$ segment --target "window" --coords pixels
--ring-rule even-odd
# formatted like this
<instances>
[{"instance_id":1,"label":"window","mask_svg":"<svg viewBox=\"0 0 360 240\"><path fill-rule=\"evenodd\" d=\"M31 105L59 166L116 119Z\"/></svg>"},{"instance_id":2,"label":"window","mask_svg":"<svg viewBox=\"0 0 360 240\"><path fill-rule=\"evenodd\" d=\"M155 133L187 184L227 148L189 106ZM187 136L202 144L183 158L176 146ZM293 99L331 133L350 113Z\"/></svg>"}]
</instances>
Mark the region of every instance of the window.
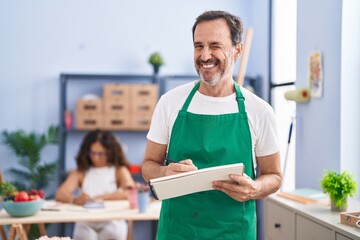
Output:
<instances>
[{"instance_id":1,"label":"window","mask_svg":"<svg viewBox=\"0 0 360 240\"><path fill-rule=\"evenodd\" d=\"M296 36L297 0L291 0L283 1L279 0L273 0L271 3L272 12L271 27L272 31L271 36L271 71L270 100L277 117L279 132L279 139L281 146L281 159L283 174L283 180L282 191L292 191L295 187L295 125L293 125L291 138L289 143L289 132L291 123L296 124L296 106L295 102L287 101L284 97L284 93L295 88L294 84L296 79ZM285 165L286 167L284 172Z\"/></svg>"}]
</instances>

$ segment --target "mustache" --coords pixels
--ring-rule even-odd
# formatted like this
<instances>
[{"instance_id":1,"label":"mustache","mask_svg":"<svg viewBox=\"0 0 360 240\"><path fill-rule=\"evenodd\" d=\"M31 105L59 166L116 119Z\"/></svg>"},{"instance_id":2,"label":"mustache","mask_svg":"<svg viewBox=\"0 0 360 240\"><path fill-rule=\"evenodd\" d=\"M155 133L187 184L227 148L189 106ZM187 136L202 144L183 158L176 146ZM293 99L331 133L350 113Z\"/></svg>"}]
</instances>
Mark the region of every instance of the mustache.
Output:
<instances>
[{"instance_id":1,"label":"mustache","mask_svg":"<svg viewBox=\"0 0 360 240\"><path fill-rule=\"evenodd\" d=\"M199 58L196 62L198 63L196 64L214 64L212 63L217 64L218 64L221 62L217 59L209 59L205 61L204 61L200 59Z\"/></svg>"}]
</instances>

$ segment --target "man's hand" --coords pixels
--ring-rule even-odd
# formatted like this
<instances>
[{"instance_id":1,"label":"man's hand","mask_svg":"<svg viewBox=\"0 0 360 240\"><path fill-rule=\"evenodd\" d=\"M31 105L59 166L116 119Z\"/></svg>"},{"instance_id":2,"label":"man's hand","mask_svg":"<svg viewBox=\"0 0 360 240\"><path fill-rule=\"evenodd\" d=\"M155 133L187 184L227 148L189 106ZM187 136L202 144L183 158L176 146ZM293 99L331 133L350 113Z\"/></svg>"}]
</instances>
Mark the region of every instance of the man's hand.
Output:
<instances>
[{"instance_id":1,"label":"man's hand","mask_svg":"<svg viewBox=\"0 0 360 240\"><path fill-rule=\"evenodd\" d=\"M165 176L171 175L184 172L193 171L198 170L198 169L193 163L191 159L185 159L187 160L178 161L180 162L176 163L173 162L168 165L165 171Z\"/></svg>"},{"instance_id":2,"label":"man's hand","mask_svg":"<svg viewBox=\"0 0 360 240\"><path fill-rule=\"evenodd\" d=\"M257 194L260 190L255 181L254 181L248 176L244 173L243 176L234 174L229 175L229 180L225 181L214 181L213 184L213 188L217 190L219 190L225 193L231 197L232 198L240 202L244 202L249 200L252 199L256 199L257 195Z\"/></svg>"}]
</instances>

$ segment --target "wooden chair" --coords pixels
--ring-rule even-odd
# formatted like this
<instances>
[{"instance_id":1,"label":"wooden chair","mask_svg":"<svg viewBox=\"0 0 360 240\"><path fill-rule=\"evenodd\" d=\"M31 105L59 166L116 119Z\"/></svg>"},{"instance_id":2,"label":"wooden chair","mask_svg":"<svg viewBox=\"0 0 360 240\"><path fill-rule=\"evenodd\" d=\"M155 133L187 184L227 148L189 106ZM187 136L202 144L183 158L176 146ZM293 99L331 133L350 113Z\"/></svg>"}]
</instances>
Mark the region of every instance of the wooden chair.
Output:
<instances>
[{"instance_id":1,"label":"wooden chair","mask_svg":"<svg viewBox=\"0 0 360 240\"><path fill-rule=\"evenodd\" d=\"M0 235L2 240L7 240L7 237L4 229L3 226L0 226Z\"/></svg>"},{"instance_id":2,"label":"wooden chair","mask_svg":"<svg viewBox=\"0 0 360 240\"><path fill-rule=\"evenodd\" d=\"M133 240L133 230L134 226L133 221L129 220L131 221L128 221L128 231L127 240Z\"/></svg>"},{"instance_id":3,"label":"wooden chair","mask_svg":"<svg viewBox=\"0 0 360 240\"><path fill-rule=\"evenodd\" d=\"M21 240L28 240L26 231L22 225L23 224L13 224L10 229L9 234L9 240L14 240L18 237Z\"/></svg>"}]
</instances>

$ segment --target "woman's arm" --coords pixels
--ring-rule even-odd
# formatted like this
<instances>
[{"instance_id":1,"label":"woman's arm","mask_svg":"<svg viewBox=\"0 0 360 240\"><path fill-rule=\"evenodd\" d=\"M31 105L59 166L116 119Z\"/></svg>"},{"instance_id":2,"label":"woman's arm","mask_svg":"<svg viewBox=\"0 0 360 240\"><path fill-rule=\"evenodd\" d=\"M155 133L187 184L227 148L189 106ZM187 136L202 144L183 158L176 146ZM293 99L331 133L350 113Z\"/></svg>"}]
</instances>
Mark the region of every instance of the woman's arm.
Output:
<instances>
[{"instance_id":1,"label":"woman's arm","mask_svg":"<svg viewBox=\"0 0 360 240\"><path fill-rule=\"evenodd\" d=\"M80 172L76 170L70 172L69 176L66 179L60 186L57 190L55 196L55 200L58 201L68 203L73 203L74 201L73 194L80 186L84 176L83 173Z\"/></svg>"}]
</instances>

